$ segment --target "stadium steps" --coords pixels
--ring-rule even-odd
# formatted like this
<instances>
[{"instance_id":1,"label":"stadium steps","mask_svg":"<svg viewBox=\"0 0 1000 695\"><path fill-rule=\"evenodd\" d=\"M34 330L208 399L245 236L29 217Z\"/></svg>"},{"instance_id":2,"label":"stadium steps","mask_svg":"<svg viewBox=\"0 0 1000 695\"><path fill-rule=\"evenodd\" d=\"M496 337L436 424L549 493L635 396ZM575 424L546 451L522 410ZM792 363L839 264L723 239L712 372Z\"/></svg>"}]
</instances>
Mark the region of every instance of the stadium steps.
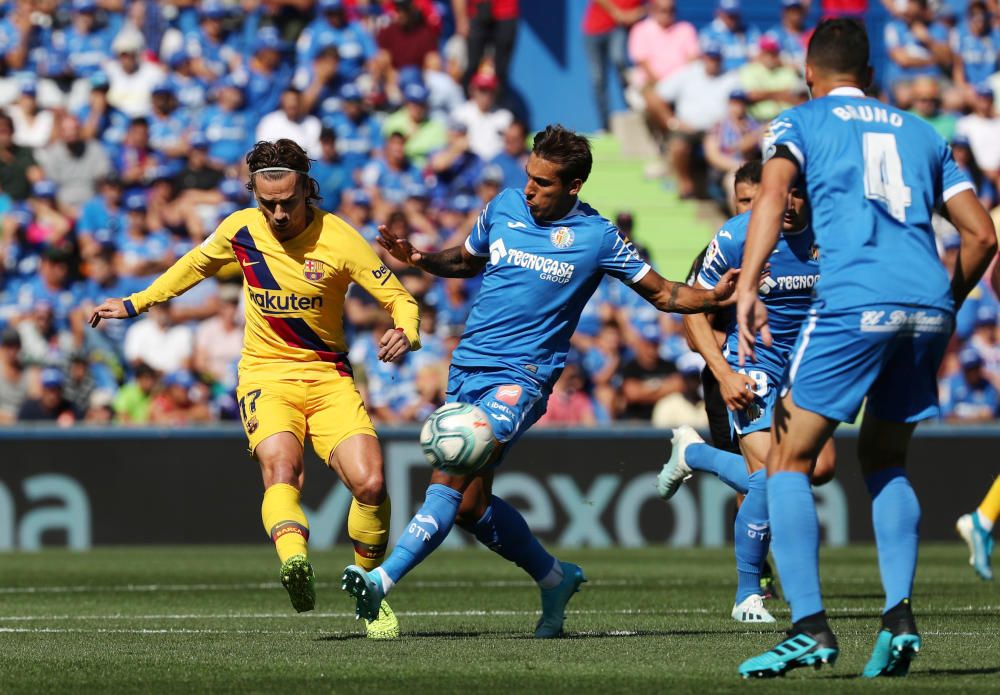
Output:
<instances>
[{"instance_id":1,"label":"stadium steps","mask_svg":"<svg viewBox=\"0 0 1000 695\"><path fill-rule=\"evenodd\" d=\"M672 279L684 279L694 257L699 253L723 220L713 205L703 202L680 200L675 192L666 188L662 180L646 179L643 169L653 159L641 142L622 142L612 134L593 136L594 167L582 197L612 221L620 211L631 211L635 221L634 236L636 241L648 250L654 267L662 274Z\"/></svg>"}]
</instances>

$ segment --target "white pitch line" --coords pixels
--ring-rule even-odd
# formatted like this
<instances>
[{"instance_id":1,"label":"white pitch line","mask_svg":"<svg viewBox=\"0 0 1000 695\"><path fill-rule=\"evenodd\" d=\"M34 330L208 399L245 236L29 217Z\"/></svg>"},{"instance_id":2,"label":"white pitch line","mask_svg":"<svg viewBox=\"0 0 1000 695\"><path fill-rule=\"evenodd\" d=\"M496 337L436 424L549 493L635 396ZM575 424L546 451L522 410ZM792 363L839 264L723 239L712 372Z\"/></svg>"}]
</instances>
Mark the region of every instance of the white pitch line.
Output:
<instances>
[{"instance_id":1,"label":"white pitch line","mask_svg":"<svg viewBox=\"0 0 1000 695\"><path fill-rule=\"evenodd\" d=\"M75 633L98 634L238 634L253 634L257 635L274 634L300 635L313 634L298 630L222 629L195 629L187 628L165 629L138 628L132 629L97 628L56 628L34 627L16 628L0 627L0 634L11 633ZM322 631L318 634L334 636L352 635L361 633L338 631Z\"/></svg>"}]
</instances>

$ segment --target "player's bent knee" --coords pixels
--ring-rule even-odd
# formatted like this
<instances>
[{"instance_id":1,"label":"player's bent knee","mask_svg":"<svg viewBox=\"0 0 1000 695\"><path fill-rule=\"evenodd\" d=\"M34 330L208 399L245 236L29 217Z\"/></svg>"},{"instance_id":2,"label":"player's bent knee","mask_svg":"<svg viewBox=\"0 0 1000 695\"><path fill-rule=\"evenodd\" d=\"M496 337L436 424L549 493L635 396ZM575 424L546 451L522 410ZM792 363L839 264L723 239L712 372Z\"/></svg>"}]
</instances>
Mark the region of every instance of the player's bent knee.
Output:
<instances>
[{"instance_id":1,"label":"player's bent knee","mask_svg":"<svg viewBox=\"0 0 1000 695\"><path fill-rule=\"evenodd\" d=\"M296 437L290 433L282 432L269 437L258 444L254 451L254 455L260 463L264 485L268 487L280 483L290 484L297 488L301 486L301 480L303 473L302 448Z\"/></svg>"},{"instance_id":2,"label":"player's bent knee","mask_svg":"<svg viewBox=\"0 0 1000 695\"><path fill-rule=\"evenodd\" d=\"M375 506L381 504L384 500L386 496L386 489L383 475L381 471L371 471L360 480L352 483L350 487L352 496L363 504Z\"/></svg>"}]
</instances>

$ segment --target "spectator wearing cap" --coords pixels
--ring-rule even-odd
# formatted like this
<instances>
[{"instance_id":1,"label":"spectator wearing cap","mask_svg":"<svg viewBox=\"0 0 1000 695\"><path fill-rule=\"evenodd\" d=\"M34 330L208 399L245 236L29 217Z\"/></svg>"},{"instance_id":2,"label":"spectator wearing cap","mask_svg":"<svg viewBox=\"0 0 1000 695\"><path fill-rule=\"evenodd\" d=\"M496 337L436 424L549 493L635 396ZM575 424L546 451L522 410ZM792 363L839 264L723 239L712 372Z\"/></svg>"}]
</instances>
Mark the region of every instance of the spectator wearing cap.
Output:
<instances>
[{"instance_id":1,"label":"spectator wearing cap","mask_svg":"<svg viewBox=\"0 0 1000 695\"><path fill-rule=\"evenodd\" d=\"M659 332L655 323L644 324L641 331L634 331L630 343L633 355L631 359L624 363L621 370L623 411L623 419L650 421L656 403L670 394L684 391L684 381L678 372L674 363L662 358L659 353Z\"/></svg>"},{"instance_id":2,"label":"spectator wearing cap","mask_svg":"<svg viewBox=\"0 0 1000 695\"><path fill-rule=\"evenodd\" d=\"M241 71L246 77L246 83L244 87L246 110L260 118L278 109L284 92L289 86L293 77L291 65L283 57L288 47L275 27L264 27L258 31L252 46L252 52Z\"/></svg>"},{"instance_id":3,"label":"spectator wearing cap","mask_svg":"<svg viewBox=\"0 0 1000 695\"><path fill-rule=\"evenodd\" d=\"M475 192L480 202L484 207L490 203L500 193L503 188L504 182L504 175L502 170L499 166L492 164L487 164L482 167L477 178Z\"/></svg>"},{"instance_id":4,"label":"spectator wearing cap","mask_svg":"<svg viewBox=\"0 0 1000 695\"><path fill-rule=\"evenodd\" d=\"M315 112L323 114L335 111L340 107L340 92L346 82L339 70L340 59L336 44L329 41L322 45L310 64L303 64L298 67L293 78L293 86L301 90L303 98L303 110L310 113Z\"/></svg>"},{"instance_id":5,"label":"spectator wearing cap","mask_svg":"<svg viewBox=\"0 0 1000 695\"><path fill-rule=\"evenodd\" d=\"M158 376L156 370L143 363L135 364L133 378L119 389L114 398L112 405L117 420L126 424L145 424L149 422L153 394L158 384Z\"/></svg>"},{"instance_id":6,"label":"spectator wearing cap","mask_svg":"<svg viewBox=\"0 0 1000 695\"><path fill-rule=\"evenodd\" d=\"M683 389L659 400L654 407L650 422L654 427L669 428L688 426L704 430L708 428L709 424L701 389L701 371L705 364L700 355L693 352L686 352L677 359L677 368L683 380Z\"/></svg>"},{"instance_id":7,"label":"spectator wearing cap","mask_svg":"<svg viewBox=\"0 0 1000 695\"><path fill-rule=\"evenodd\" d=\"M429 92L428 105L432 118L446 123L451 112L465 101L465 94L460 84L453 75L446 67L441 54L437 52L427 54L425 60L421 77Z\"/></svg>"},{"instance_id":8,"label":"spectator wearing cap","mask_svg":"<svg viewBox=\"0 0 1000 695\"><path fill-rule=\"evenodd\" d=\"M288 138L299 144L311 158L315 159L321 155L320 136L322 125L319 119L303 110L301 92L293 87L288 87L281 93L279 109L264 116L260 121L256 130L256 141L275 141L282 138Z\"/></svg>"},{"instance_id":9,"label":"spectator wearing cap","mask_svg":"<svg viewBox=\"0 0 1000 695\"><path fill-rule=\"evenodd\" d=\"M130 325L125 335L124 354L130 365L136 366L140 363L145 363L163 374L189 368L193 350L193 332L189 326L177 324L172 317L169 303L153 305L146 316Z\"/></svg>"},{"instance_id":10,"label":"spectator wearing cap","mask_svg":"<svg viewBox=\"0 0 1000 695\"><path fill-rule=\"evenodd\" d=\"M396 10L391 22L379 30L375 38L377 46L386 53L393 69L398 70L410 66L422 68L427 55L437 50L439 35L439 30L428 23L421 12L416 8L411 0L392 0Z\"/></svg>"},{"instance_id":11,"label":"spectator wearing cap","mask_svg":"<svg viewBox=\"0 0 1000 695\"><path fill-rule=\"evenodd\" d=\"M170 54L167 62L170 73L168 82L173 89L181 108L191 114L205 107L208 100L209 84L194 71L194 57L183 47Z\"/></svg>"},{"instance_id":12,"label":"spectator wearing cap","mask_svg":"<svg viewBox=\"0 0 1000 695\"><path fill-rule=\"evenodd\" d=\"M704 141L704 151L706 160L711 169L710 180L715 198L728 202L728 210L732 211L734 207L729 195L732 190L732 176L740 166L750 158L759 157L760 152L761 124L747 113L748 96L741 88L730 93L729 98L727 115L706 134Z\"/></svg>"},{"instance_id":13,"label":"spectator wearing cap","mask_svg":"<svg viewBox=\"0 0 1000 695\"><path fill-rule=\"evenodd\" d=\"M0 190L8 194L15 201L23 201L29 196L32 183L39 181L44 177L43 170L37 165L31 149L14 144L15 129L13 120L4 112L0 110Z\"/></svg>"},{"instance_id":14,"label":"spectator wearing cap","mask_svg":"<svg viewBox=\"0 0 1000 695\"><path fill-rule=\"evenodd\" d=\"M145 288L147 284L144 278L131 277L120 275L114 246L103 246L89 258L87 264L87 276L81 291L84 316L90 316L94 307L104 302L107 298L126 296ZM117 321L102 321L96 329L87 333L88 337L97 336L97 347L116 356L119 361L123 361L123 341L129 324Z\"/></svg>"},{"instance_id":15,"label":"spectator wearing cap","mask_svg":"<svg viewBox=\"0 0 1000 695\"><path fill-rule=\"evenodd\" d=\"M333 45L339 57L338 74L344 81L353 81L364 72L366 63L372 59L376 52L376 45L370 33L359 23L348 19L344 0L318 0L316 4L317 17L302 31L296 45L296 61L299 66L311 64L322 47Z\"/></svg>"},{"instance_id":16,"label":"spectator wearing cap","mask_svg":"<svg viewBox=\"0 0 1000 695\"><path fill-rule=\"evenodd\" d=\"M628 80L631 85L641 91L647 102L652 95L652 90L655 84L672 76L699 56L700 52L696 30L690 22L676 20L676 0L650 0L648 16L634 25L629 32L628 45L629 57L636 67Z\"/></svg>"},{"instance_id":17,"label":"spectator wearing cap","mask_svg":"<svg viewBox=\"0 0 1000 695\"><path fill-rule=\"evenodd\" d=\"M88 408L91 395L97 388L97 384L90 371L90 358L86 350L75 350L70 353L63 386L63 395L73 406L75 413L85 413Z\"/></svg>"},{"instance_id":18,"label":"spectator wearing cap","mask_svg":"<svg viewBox=\"0 0 1000 695\"><path fill-rule=\"evenodd\" d=\"M919 76L940 77L942 68L951 68L952 57L947 31L941 25L933 23L933 16L927 0L907 0L896 18L886 23L884 31L885 47L890 59L887 72L888 82L896 102L903 108L909 108L909 96L908 83Z\"/></svg>"},{"instance_id":19,"label":"spectator wearing cap","mask_svg":"<svg viewBox=\"0 0 1000 695\"><path fill-rule=\"evenodd\" d=\"M951 147L954 160L956 164L969 178L975 187L978 197L986 210L993 210L1000 202L1000 197L996 187L980 168L972 152L968 137L961 135L956 135L951 140Z\"/></svg>"},{"instance_id":20,"label":"spectator wearing cap","mask_svg":"<svg viewBox=\"0 0 1000 695\"><path fill-rule=\"evenodd\" d=\"M114 57L104 63L103 70L109 78L110 88L108 94L108 103L132 118L147 116L152 110L151 100L153 88L163 80L164 72L159 65L142 59L141 54L145 46L145 41L141 33L130 25L126 25L115 38L111 46Z\"/></svg>"},{"instance_id":21,"label":"spectator wearing cap","mask_svg":"<svg viewBox=\"0 0 1000 695\"><path fill-rule=\"evenodd\" d=\"M339 111L324 115L323 120L324 125L332 129L336 134L338 150L346 165L352 171L360 170L365 165L375 152L382 148L383 140L379 123L365 105L361 91L354 83L348 83L340 90L341 104Z\"/></svg>"},{"instance_id":22,"label":"spectator wearing cap","mask_svg":"<svg viewBox=\"0 0 1000 695\"><path fill-rule=\"evenodd\" d=\"M9 106L7 110L14 123L15 136L14 141L17 145L28 148L35 149L47 146L52 138L55 117L53 110L40 108L37 99L37 88L33 78L23 83L20 95L15 103Z\"/></svg>"},{"instance_id":23,"label":"spectator wearing cap","mask_svg":"<svg viewBox=\"0 0 1000 695\"><path fill-rule=\"evenodd\" d=\"M780 54L784 63L802 73L804 72L805 56L809 33L806 28L806 19L808 8L808 0L781 0L781 8L780 23L765 34L776 40L780 48Z\"/></svg>"},{"instance_id":24,"label":"spectator wearing cap","mask_svg":"<svg viewBox=\"0 0 1000 695\"><path fill-rule=\"evenodd\" d=\"M971 91L973 86L985 82L997 71L1000 48L1000 41L991 29L991 19L985 2L981 0L973 0L966 6L966 22L959 27L952 37L952 50L954 58L952 77L954 83Z\"/></svg>"},{"instance_id":25,"label":"spectator wearing cap","mask_svg":"<svg viewBox=\"0 0 1000 695\"><path fill-rule=\"evenodd\" d=\"M480 208L477 199L469 193L460 193L443 199L440 203L440 208L438 216L438 222L442 239L447 240L453 235L459 235L468 232L475 220L473 213L478 213Z\"/></svg>"},{"instance_id":26,"label":"spectator wearing cap","mask_svg":"<svg viewBox=\"0 0 1000 695\"><path fill-rule=\"evenodd\" d=\"M189 197L189 203L200 205L212 205L221 203L225 195L219 188L225 178L221 168L209 158L209 141L202 133L194 132L188 139L188 149L184 167L178 174L175 180L178 192L182 198Z\"/></svg>"},{"instance_id":27,"label":"spectator wearing cap","mask_svg":"<svg viewBox=\"0 0 1000 695\"><path fill-rule=\"evenodd\" d=\"M470 99L456 109L453 115L454 119L465 124L468 130L469 144L471 151L485 161L490 160L502 151L503 147L502 133L513 120L513 114L506 109L498 107L496 102L499 83L497 74L484 70L477 73L470 82Z\"/></svg>"},{"instance_id":28,"label":"spectator wearing cap","mask_svg":"<svg viewBox=\"0 0 1000 695\"><path fill-rule=\"evenodd\" d=\"M972 112L958 120L955 131L957 135L967 138L976 161L985 176L997 187L1000 174L1000 121L995 112L993 91L988 85L980 84L975 87L975 96L972 103Z\"/></svg>"},{"instance_id":29,"label":"spectator wearing cap","mask_svg":"<svg viewBox=\"0 0 1000 695\"><path fill-rule=\"evenodd\" d=\"M83 205L96 194L98 183L111 173L111 162L103 146L94 138L85 139L78 119L71 115L63 115L58 122L58 139L38 154L38 159L49 180L53 181L58 187L57 199L61 208L74 218L78 216Z\"/></svg>"},{"instance_id":30,"label":"spectator wearing cap","mask_svg":"<svg viewBox=\"0 0 1000 695\"><path fill-rule=\"evenodd\" d=\"M582 27L591 81L593 85L602 127L606 130L610 129L610 112L607 74L611 68L617 74L619 87L623 89L627 82L629 29L645 16L644 0L589 0Z\"/></svg>"},{"instance_id":31,"label":"spectator wearing cap","mask_svg":"<svg viewBox=\"0 0 1000 695\"><path fill-rule=\"evenodd\" d=\"M154 230L150 228L147 213L147 203L145 195L139 192L134 192L127 195L124 202L126 217L123 234L118 242L121 272L126 276L135 277L147 276L164 270L170 266L174 259L171 250L171 242L169 234L163 230Z\"/></svg>"},{"instance_id":32,"label":"spectator wearing cap","mask_svg":"<svg viewBox=\"0 0 1000 695\"><path fill-rule=\"evenodd\" d=\"M23 402L18 413L18 420L22 422L39 422L52 421L63 427L71 426L76 422L80 415L72 403L63 395L64 379L63 374L58 368L49 367L42 370L40 377L40 395L36 398L29 398Z\"/></svg>"},{"instance_id":33,"label":"spectator wearing cap","mask_svg":"<svg viewBox=\"0 0 1000 695\"><path fill-rule=\"evenodd\" d=\"M240 358L243 344L243 329L242 314L239 310L241 286L237 284L222 284L220 288L220 309L217 315L202 322L196 329L193 362L194 370L204 378L228 390L236 389L236 365Z\"/></svg>"},{"instance_id":34,"label":"spectator wearing cap","mask_svg":"<svg viewBox=\"0 0 1000 695\"><path fill-rule=\"evenodd\" d=\"M71 243L72 220L61 211L56 201L58 186L51 180L44 179L33 184L31 195L28 200L28 208L31 214L30 219L24 233L24 240L27 245L38 248L49 246L69 247Z\"/></svg>"},{"instance_id":35,"label":"spectator wearing cap","mask_svg":"<svg viewBox=\"0 0 1000 695\"><path fill-rule=\"evenodd\" d=\"M178 370L168 373L163 380L163 390L154 397L150 406L150 423L171 426L179 426L207 422L212 417L207 403L208 391L188 370Z\"/></svg>"},{"instance_id":36,"label":"spectator wearing cap","mask_svg":"<svg viewBox=\"0 0 1000 695\"><path fill-rule=\"evenodd\" d=\"M941 386L941 416L946 422L959 423L972 423L989 421L997 416L1000 405L1000 394L985 375L983 358L973 347L966 347L961 350L958 356L960 371L944 380Z\"/></svg>"},{"instance_id":37,"label":"spectator wearing cap","mask_svg":"<svg viewBox=\"0 0 1000 695\"><path fill-rule=\"evenodd\" d=\"M127 130L130 119L122 112L111 105L108 101L110 83L106 74L100 71L89 78L90 92L87 104L73 113L81 123L82 134L85 139L94 138L101 142L112 162L117 161Z\"/></svg>"},{"instance_id":38,"label":"spectator wearing cap","mask_svg":"<svg viewBox=\"0 0 1000 695\"><path fill-rule=\"evenodd\" d=\"M253 145L255 118L243 108L245 94L243 87L236 78L224 78L215 86L215 103L204 110L198 119L195 131L203 135L209 143L208 154L211 159L224 167L236 166L241 163L247 150Z\"/></svg>"},{"instance_id":39,"label":"spectator wearing cap","mask_svg":"<svg viewBox=\"0 0 1000 695\"><path fill-rule=\"evenodd\" d=\"M181 107L173 83L168 79L155 86L152 93L152 111L149 118L150 130L150 147L160 155L161 160L173 171L178 171L189 148L188 137L191 130L191 115Z\"/></svg>"},{"instance_id":40,"label":"spectator wearing cap","mask_svg":"<svg viewBox=\"0 0 1000 695\"><path fill-rule=\"evenodd\" d=\"M527 129L524 122L514 119L503 132L503 150L493 158L489 163L499 167L503 172L503 184L505 188L522 188L527 184L526 164L530 154L527 144Z\"/></svg>"},{"instance_id":41,"label":"spectator wearing cap","mask_svg":"<svg viewBox=\"0 0 1000 695\"><path fill-rule=\"evenodd\" d=\"M20 360L21 340L17 330L12 327L6 327L0 334L0 424L5 425L13 423L16 419L21 406L26 399L28 390L28 374Z\"/></svg>"},{"instance_id":42,"label":"spectator wearing cap","mask_svg":"<svg viewBox=\"0 0 1000 695\"><path fill-rule=\"evenodd\" d=\"M449 122L446 145L436 152L432 153L428 161L429 169L436 181L434 193L435 197L449 197L463 193L473 194L484 163L470 148L467 128L464 122L453 119Z\"/></svg>"},{"instance_id":43,"label":"spectator wearing cap","mask_svg":"<svg viewBox=\"0 0 1000 695\"><path fill-rule=\"evenodd\" d=\"M743 19L740 0L719 0L713 21L699 33L700 41L713 43L721 47L723 57L722 70L727 72L739 69L753 58L760 42L761 32L755 27L746 25Z\"/></svg>"},{"instance_id":44,"label":"spectator wearing cap","mask_svg":"<svg viewBox=\"0 0 1000 695\"><path fill-rule=\"evenodd\" d=\"M726 73L722 69L723 60L721 46L709 43L704 46L703 56L669 78L656 85L656 93L660 101L650 115L659 119L658 125L669 133L668 158L677 181L678 194L684 198L695 196L698 187L694 179L692 158L699 148L705 134L726 117L731 93L741 87L739 73L735 71Z\"/></svg>"},{"instance_id":45,"label":"spectator wearing cap","mask_svg":"<svg viewBox=\"0 0 1000 695\"><path fill-rule=\"evenodd\" d=\"M376 246L377 250L382 250L382 247L377 245L376 240L378 233L375 220L372 213L372 205L371 198L365 190L360 188L355 188L345 192L341 199L340 215L369 242Z\"/></svg>"},{"instance_id":46,"label":"spectator wearing cap","mask_svg":"<svg viewBox=\"0 0 1000 695\"><path fill-rule=\"evenodd\" d=\"M352 171L348 169L338 151L336 135L332 129L322 128L320 135L320 155L312 164L309 175L318 182L321 198L317 204L320 209L333 212L339 209L343 193L352 186Z\"/></svg>"},{"instance_id":47,"label":"spectator wearing cap","mask_svg":"<svg viewBox=\"0 0 1000 695\"><path fill-rule=\"evenodd\" d=\"M91 394L84 413L83 420L87 425L94 426L109 426L113 423L114 415L113 404L115 395L114 391L110 389L103 388L99 389L95 389Z\"/></svg>"},{"instance_id":48,"label":"spectator wearing cap","mask_svg":"<svg viewBox=\"0 0 1000 695\"><path fill-rule=\"evenodd\" d=\"M230 33L223 22L229 14L229 9L225 3L220 0L204 0L197 5L198 25L185 33L183 43L184 49L192 58L192 68L195 74L208 82L212 82L239 69L242 62L240 37L234 32Z\"/></svg>"},{"instance_id":49,"label":"spectator wearing cap","mask_svg":"<svg viewBox=\"0 0 1000 695\"><path fill-rule=\"evenodd\" d=\"M930 124L943 139L949 142L954 139L957 117L954 113L943 111L941 107L942 103L938 81L929 77L919 77L914 80L911 87L912 103L911 112Z\"/></svg>"},{"instance_id":50,"label":"spectator wearing cap","mask_svg":"<svg viewBox=\"0 0 1000 695\"><path fill-rule=\"evenodd\" d=\"M406 195L406 187L413 183L422 182L422 175L406 155L406 138L402 133L394 132L386 138L383 155L371 161L362 171L361 180L372 200L377 218L383 218L391 208L402 204Z\"/></svg>"},{"instance_id":51,"label":"spectator wearing cap","mask_svg":"<svg viewBox=\"0 0 1000 695\"><path fill-rule=\"evenodd\" d=\"M747 92L751 105L749 109L750 115L759 122L769 122L780 113L794 104L796 91L801 87L802 81L798 71L782 62L779 42L773 36L765 35L759 39L759 49L755 58L739 69L741 86Z\"/></svg>"},{"instance_id":52,"label":"spectator wearing cap","mask_svg":"<svg viewBox=\"0 0 1000 695\"><path fill-rule=\"evenodd\" d=\"M74 80L68 96L68 106L71 111L80 107L86 102L89 91L89 78L94 74L101 71L103 63L112 51L112 36L108 28L98 26L96 14L98 10L98 3L94 0L72 0L70 26L55 31L52 38L54 51L66 64Z\"/></svg>"},{"instance_id":53,"label":"spectator wearing cap","mask_svg":"<svg viewBox=\"0 0 1000 695\"><path fill-rule=\"evenodd\" d=\"M152 175L164 161L150 144L150 131L148 118L143 117L130 119L115 166L127 188L133 189L144 186L148 183Z\"/></svg>"},{"instance_id":54,"label":"spectator wearing cap","mask_svg":"<svg viewBox=\"0 0 1000 695\"><path fill-rule=\"evenodd\" d=\"M987 377L996 386L1000 381L1000 345L998 345L998 310L996 305L988 303L982 303L976 310L975 320L972 334L966 344L975 349L983 359Z\"/></svg>"},{"instance_id":55,"label":"spectator wearing cap","mask_svg":"<svg viewBox=\"0 0 1000 695\"><path fill-rule=\"evenodd\" d=\"M512 56L518 28L519 9L518 0L452 0L455 21L456 33L466 39L468 60L468 68L463 82L471 88L473 79L478 72L488 48L492 48L492 66L498 81L498 88L507 88L509 64Z\"/></svg>"},{"instance_id":56,"label":"spectator wearing cap","mask_svg":"<svg viewBox=\"0 0 1000 695\"><path fill-rule=\"evenodd\" d=\"M33 27L31 19L33 7L26 3L17 3L0 18L0 62L7 68L1 71L4 75L24 69L27 60ZM20 88L19 79L0 77L0 104L9 103L17 94Z\"/></svg>"},{"instance_id":57,"label":"spectator wearing cap","mask_svg":"<svg viewBox=\"0 0 1000 695\"><path fill-rule=\"evenodd\" d=\"M428 104L429 92L425 86L417 81L404 86L403 93L405 101L404 106L386 118L383 124L383 134L387 136L394 132L401 132L407 137L406 152L416 166L421 167L425 164L430 153L444 146L447 140L446 127L439 121L430 119Z\"/></svg>"}]
</instances>

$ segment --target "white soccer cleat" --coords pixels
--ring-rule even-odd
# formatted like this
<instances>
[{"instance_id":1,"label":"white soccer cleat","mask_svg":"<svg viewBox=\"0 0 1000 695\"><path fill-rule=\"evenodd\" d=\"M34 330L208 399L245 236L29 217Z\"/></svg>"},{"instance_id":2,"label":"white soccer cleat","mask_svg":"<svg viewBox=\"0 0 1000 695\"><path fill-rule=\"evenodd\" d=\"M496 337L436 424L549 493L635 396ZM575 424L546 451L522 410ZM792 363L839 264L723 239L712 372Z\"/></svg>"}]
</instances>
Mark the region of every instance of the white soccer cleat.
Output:
<instances>
[{"instance_id":1,"label":"white soccer cleat","mask_svg":"<svg viewBox=\"0 0 1000 695\"><path fill-rule=\"evenodd\" d=\"M958 518L955 527L958 534L966 543L970 551L969 562L969 566L975 566L975 552L973 536L974 527L971 514L965 514Z\"/></svg>"},{"instance_id":2,"label":"white soccer cleat","mask_svg":"<svg viewBox=\"0 0 1000 695\"><path fill-rule=\"evenodd\" d=\"M734 605L731 614L732 618L737 621L743 623L775 623L775 619L764 606L762 596L755 594L750 596L740 603Z\"/></svg>"},{"instance_id":3,"label":"white soccer cleat","mask_svg":"<svg viewBox=\"0 0 1000 695\"><path fill-rule=\"evenodd\" d=\"M657 490L660 497L665 500L669 500L676 492L684 481L688 480L692 474L692 470L685 460L685 449L691 444L705 442L691 426L682 426L673 430L671 455L668 461L662 468L657 477Z\"/></svg>"}]
</instances>

